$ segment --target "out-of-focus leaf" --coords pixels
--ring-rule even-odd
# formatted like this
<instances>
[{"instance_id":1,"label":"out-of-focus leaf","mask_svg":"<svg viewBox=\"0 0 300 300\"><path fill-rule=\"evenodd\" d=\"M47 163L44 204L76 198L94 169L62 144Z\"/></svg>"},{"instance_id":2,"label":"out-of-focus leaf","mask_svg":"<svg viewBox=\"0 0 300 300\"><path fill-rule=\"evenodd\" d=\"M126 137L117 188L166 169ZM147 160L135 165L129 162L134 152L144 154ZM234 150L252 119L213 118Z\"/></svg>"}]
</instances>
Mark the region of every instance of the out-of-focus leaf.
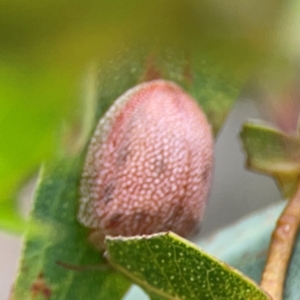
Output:
<instances>
[{"instance_id":1,"label":"out-of-focus leaf","mask_svg":"<svg viewBox=\"0 0 300 300\"><path fill-rule=\"evenodd\" d=\"M256 281L260 281L265 264L269 245L272 233L277 220L282 212L285 203L278 203L275 205L264 209L230 226L219 231L205 239L197 240L197 244L210 253L216 256L232 266L236 268ZM290 262L284 290L284 300L293 300L298 299L300 292L300 264L299 260L300 254L300 233L298 235Z\"/></svg>"},{"instance_id":2,"label":"out-of-focus leaf","mask_svg":"<svg viewBox=\"0 0 300 300\"><path fill-rule=\"evenodd\" d=\"M188 300L195 299L226 299L230 300L245 299L270 299L256 284L236 270L204 252L193 244L181 238L173 233L161 233L152 235L126 238L122 237L106 237L107 249L107 257L111 264L118 270L126 275L142 287L154 297L150 299L184 299Z\"/></svg>"},{"instance_id":3,"label":"out-of-focus leaf","mask_svg":"<svg viewBox=\"0 0 300 300\"><path fill-rule=\"evenodd\" d=\"M80 158L51 165L43 168L35 200L34 208L31 214L29 227L25 236L25 244L18 276L11 299L19 300L40 299L109 299L119 300L130 286L130 282L122 275L109 268L96 270L75 271L59 266L58 261L80 267L86 265L96 266L105 263L100 253L92 248L88 241L88 231L79 224L76 219L77 207L77 188L80 172Z\"/></svg>"},{"instance_id":4,"label":"out-of-focus leaf","mask_svg":"<svg viewBox=\"0 0 300 300\"><path fill-rule=\"evenodd\" d=\"M275 178L284 197L291 197L295 192L299 182L300 176L300 139L295 136L290 136L274 128L268 126L260 122L248 122L243 125L241 133L241 137L247 156L247 167L250 169L268 174Z\"/></svg>"},{"instance_id":5,"label":"out-of-focus leaf","mask_svg":"<svg viewBox=\"0 0 300 300\"><path fill-rule=\"evenodd\" d=\"M8 201L3 201L0 205L0 211L1 209L0 218L0 228L19 234L23 233L27 223L24 219L18 212L15 206L15 204L13 200L9 199Z\"/></svg>"},{"instance_id":6,"label":"out-of-focus leaf","mask_svg":"<svg viewBox=\"0 0 300 300\"><path fill-rule=\"evenodd\" d=\"M42 161L54 156L57 150L59 128L65 118L70 119L70 109L68 102L71 95L66 93L66 85L72 84L64 77L58 78L58 74L54 72L42 70L39 72L33 68L24 70L25 74L18 74L17 69L0 64L0 134L1 138L0 149L0 226L12 231L20 231L24 229L23 220L17 212L15 199L17 191L16 190L33 171L37 170Z\"/></svg>"},{"instance_id":7,"label":"out-of-focus leaf","mask_svg":"<svg viewBox=\"0 0 300 300\"><path fill-rule=\"evenodd\" d=\"M79 64L87 58L105 55L125 43L127 45L145 41L152 45L159 43L169 45L174 42L183 47L197 39L201 39L203 44L209 45L210 50L216 52L221 51L225 54L242 61L246 57L239 51L249 49L247 59L255 54L265 52L270 46L275 47L270 32L277 19L278 13L285 2L271 0L263 3L258 0L246 1L241 4L239 0L234 0L231 7L222 2L205 0L200 2L189 0L162 1L155 0L149 1L127 0L110 2L106 1L77 1L71 5L67 2L56 0L49 2L32 1L28 2L21 2L17 0L2 0L0 15L0 38L2 42L1 54L21 59L37 59L74 68L75 61ZM224 45L223 49L218 49L217 43Z\"/></svg>"}]
</instances>

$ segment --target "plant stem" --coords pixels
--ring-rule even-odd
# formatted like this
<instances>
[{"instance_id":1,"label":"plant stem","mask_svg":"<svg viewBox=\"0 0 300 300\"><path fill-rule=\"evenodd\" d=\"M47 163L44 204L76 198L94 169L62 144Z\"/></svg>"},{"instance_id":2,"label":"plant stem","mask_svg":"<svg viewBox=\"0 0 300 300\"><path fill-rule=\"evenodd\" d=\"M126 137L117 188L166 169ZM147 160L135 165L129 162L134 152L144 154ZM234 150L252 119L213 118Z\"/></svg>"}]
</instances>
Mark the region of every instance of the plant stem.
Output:
<instances>
[{"instance_id":1,"label":"plant stem","mask_svg":"<svg viewBox=\"0 0 300 300\"><path fill-rule=\"evenodd\" d=\"M269 248L266 265L262 276L261 287L271 295L274 300L282 300L286 274L293 248L295 240L300 223L300 184L294 197L289 200L284 210L278 220L272 235L271 242Z\"/></svg>"}]
</instances>

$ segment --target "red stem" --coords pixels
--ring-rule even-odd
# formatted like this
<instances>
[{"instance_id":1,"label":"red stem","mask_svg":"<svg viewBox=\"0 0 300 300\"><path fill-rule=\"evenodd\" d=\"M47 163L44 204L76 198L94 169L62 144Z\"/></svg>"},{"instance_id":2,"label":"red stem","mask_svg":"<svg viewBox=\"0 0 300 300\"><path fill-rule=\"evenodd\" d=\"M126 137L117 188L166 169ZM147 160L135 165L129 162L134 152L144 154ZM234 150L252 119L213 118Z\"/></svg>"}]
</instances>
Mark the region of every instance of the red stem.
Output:
<instances>
[{"instance_id":1,"label":"red stem","mask_svg":"<svg viewBox=\"0 0 300 300\"><path fill-rule=\"evenodd\" d=\"M297 191L293 198L289 200L284 210L278 220L275 228L273 232L269 249L266 265L262 276L261 287L271 295L274 300L283 300L283 293L286 275L287 270L300 223L300 185Z\"/></svg>"}]
</instances>

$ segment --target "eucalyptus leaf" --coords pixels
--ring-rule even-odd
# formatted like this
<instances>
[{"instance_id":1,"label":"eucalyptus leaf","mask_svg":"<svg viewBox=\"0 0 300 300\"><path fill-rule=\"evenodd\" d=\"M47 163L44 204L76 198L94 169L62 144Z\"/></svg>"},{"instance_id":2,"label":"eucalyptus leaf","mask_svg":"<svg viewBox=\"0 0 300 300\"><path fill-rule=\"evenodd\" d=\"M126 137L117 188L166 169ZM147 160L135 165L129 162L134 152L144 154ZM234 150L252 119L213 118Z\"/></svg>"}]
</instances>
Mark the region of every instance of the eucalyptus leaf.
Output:
<instances>
[{"instance_id":1,"label":"eucalyptus leaf","mask_svg":"<svg viewBox=\"0 0 300 300\"><path fill-rule=\"evenodd\" d=\"M300 176L300 137L288 135L277 129L261 122L248 122L243 125L241 133L241 137L247 156L247 167L250 169L268 174L274 177L279 186L284 197L291 197L295 192L299 182Z\"/></svg>"},{"instance_id":2,"label":"eucalyptus leaf","mask_svg":"<svg viewBox=\"0 0 300 300\"><path fill-rule=\"evenodd\" d=\"M106 257L115 268L127 276L142 287L153 296L151 299L175 299L179 300L198 299L226 299L230 300L247 299L270 299L255 283L238 271L232 268L198 248L193 244L171 232L167 232L145 236L131 237L127 238L123 237L106 237L107 250Z\"/></svg>"},{"instance_id":3,"label":"eucalyptus leaf","mask_svg":"<svg viewBox=\"0 0 300 300\"><path fill-rule=\"evenodd\" d=\"M18 275L11 299L19 300L40 299L111 299L120 300L131 284L125 277L108 267L101 254L88 243L88 230L79 225L76 219L77 207L77 194L81 159L77 159L56 163L51 166L47 165L42 169L38 189L36 193L34 208L31 214L29 227L25 235L25 243ZM74 271L67 266L75 265L78 270ZM92 270L84 270L86 265Z\"/></svg>"}]
</instances>

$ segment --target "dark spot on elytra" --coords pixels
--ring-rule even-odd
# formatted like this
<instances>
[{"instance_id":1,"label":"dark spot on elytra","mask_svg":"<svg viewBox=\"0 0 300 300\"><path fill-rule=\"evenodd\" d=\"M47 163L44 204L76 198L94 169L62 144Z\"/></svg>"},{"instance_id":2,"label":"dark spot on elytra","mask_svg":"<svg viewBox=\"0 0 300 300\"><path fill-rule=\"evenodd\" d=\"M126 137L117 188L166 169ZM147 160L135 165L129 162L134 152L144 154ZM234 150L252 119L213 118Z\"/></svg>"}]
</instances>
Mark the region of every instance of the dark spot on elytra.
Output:
<instances>
[{"instance_id":1,"label":"dark spot on elytra","mask_svg":"<svg viewBox=\"0 0 300 300\"><path fill-rule=\"evenodd\" d=\"M139 212L135 214L134 213L134 218L137 220L144 220L148 215L148 214L143 212Z\"/></svg>"},{"instance_id":2,"label":"dark spot on elytra","mask_svg":"<svg viewBox=\"0 0 300 300\"><path fill-rule=\"evenodd\" d=\"M130 152L128 149L130 147L128 146L121 148L119 152L118 151L117 160L117 165L120 166L124 165L126 162L129 156Z\"/></svg>"},{"instance_id":3,"label":"dark spot on elytra","mask_svg":"<svg viewBox=\"0 0 300 300\"><path fill-rule=\"evenodd\" d=\"M120 223L122 215L121 213L116 213L112 214L109 218L107 222L109 228L110 227L117 227Z\"/></svg>"},{"instance_id":4,"label":"dark spot on elytra","mask_svg":"<svg viewBox=\"0 0 300 300\"><path fill-rule=\"evenodd\" d=\"M180 217L182 214L182 212L184 208L182 204L184 202L181 199L181 198L185 198L183 197L181 197L178 203L174 208L173 213L173 214L172 218L176 219Z\"/></svg>"},{"instance_id":5,"label":"dark spot on elytra","mask_svg":"<svg viewBox=\"0 0 300 300\"><path fill-rule=\"evenodd\" d=\"M159 175L163 173L165 169L165 164L163 159L161 159L157 160L159 159L155 160L154 164L156 173L158 173L158 175Z\"/></svg>"},{"instance_id":6,"label":"dark spot on elytra","mask_svg":"<svg viewBox=\"0 0 300 300\"><path fill-rule=\"evenodd\" d=\"M203 181L205 182L209 179L208 178L210 171L209 166L206 166L204 170L201 175Z\"/></svg>"},{"instance_id":7,"label":"dark spot on elytra","mask_svg":"<svg viewBox=\"0 0 300 300\"><path fill-rule=\"evenodd\" d=\"M104 188L103 199L104 203L106 204L113 200L113 193L115 188L115 184L111 184L113 183L109 184Z\"/></svg>"}]
</instances>

